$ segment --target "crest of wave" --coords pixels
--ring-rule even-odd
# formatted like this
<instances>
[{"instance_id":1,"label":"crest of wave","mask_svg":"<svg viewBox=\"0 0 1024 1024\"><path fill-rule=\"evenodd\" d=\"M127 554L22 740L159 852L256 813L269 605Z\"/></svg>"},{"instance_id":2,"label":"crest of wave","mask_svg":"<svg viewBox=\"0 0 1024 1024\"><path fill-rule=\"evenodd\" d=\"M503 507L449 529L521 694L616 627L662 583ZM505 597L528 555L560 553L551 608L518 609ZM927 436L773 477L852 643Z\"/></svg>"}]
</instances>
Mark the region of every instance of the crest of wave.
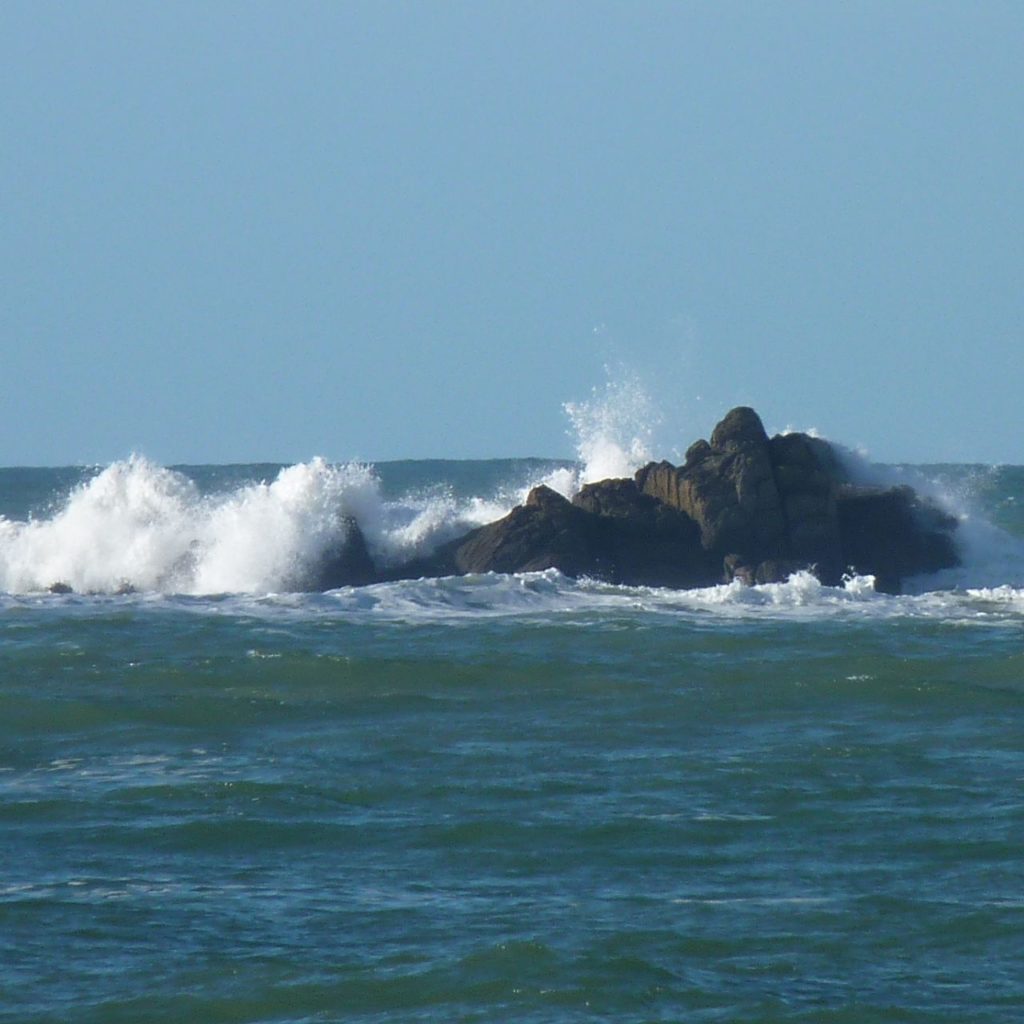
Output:
<instances>
[{"instance_id":1,"label":"crest of wave","mask_svg":"<svg viewBox=\"0 0 1024 1024\"><path fill-rule=\"evenodd\" d=\"M136 456L113 464L72 492L63 508L50 519L22 523L4 522L0 559L0 584L5 591L19 592L43 589L58 581L83 591L110 591L129 583L151 590L188 551L191 537L189 526L190 512L198 501L194 486L187 478L156 466L141 457Z\"/></svg>"},{"instance_id":2,"label":"crest of wave","mask_svg":"<svg viewBox=\"0 0 1024 1024\"><path fill-rule=\"evenodd\" d=\"M362 464L332 465L320 457L282 469L272 481L247 484L225 493L202 496L190 478L137 455L110 465L71 492L61 509L50 518L25 522L0 521L0 592L17 593L40 591L60 582L80 593L111 593L127 588L176 594L262 593L305 589L315 577L318 565L343 543L352 517L358 522L379 564L398 564L506 511L479 499L466 503L442 495L411 496L399 502L384 502L373 468Z\"/></svg>"},{"instance_id":3,"label":"crest of wave","mask_svg":"<svg viewBox=\"0 0 1024 1024\"><path fill-rule=\"evenodd\" d=\"M378 482L370 467L356 463L336 467L319 458L282 469L273 482L247 485L225 497L205 503L198 521L200 528L189 559L192 581L188 589L197 593L302 589L310 572L327 551L345 539L348 515L365 524L379 524L381 504Z\"/></svg>"},{"instance_id":4,"label":"crest of wave","mask_svg":"<svg viewBox=\"0 0 1024 1024\"><path fill-rule=\"evenodd\" d=\"M587 401L565 403L563 407L570 421L579 465L579 469L560 469L549 475L544 482L569 498L585 484L606 479L632 476L638 468L651 460L653 430L660 421L660 416L648 393L636 376L626 372L614 377L607 367L608 380L602 388L595 388Z\"/></svg>"},{"instance_id":5,"label":"crest of wave","mask_svg":"<svg viewBox=\"0 0 1024 1024\"><path fill-rule=\"evenodd\" d=\"M61 581L79 592L112 592L125 587L177 593L257 592L301 587L305 576L327 550L344 539L349 514L366 523L379 523L381 502L376 478L368 467L356 464L336 467L319 458L283 469L274 481L246 485L226 494L202 497L189 478L138 456L114 463L72 491L62 509L51 518L20 523L0 521L0 589L11 593L39 590Z\"/></svg>"}]
</instances>

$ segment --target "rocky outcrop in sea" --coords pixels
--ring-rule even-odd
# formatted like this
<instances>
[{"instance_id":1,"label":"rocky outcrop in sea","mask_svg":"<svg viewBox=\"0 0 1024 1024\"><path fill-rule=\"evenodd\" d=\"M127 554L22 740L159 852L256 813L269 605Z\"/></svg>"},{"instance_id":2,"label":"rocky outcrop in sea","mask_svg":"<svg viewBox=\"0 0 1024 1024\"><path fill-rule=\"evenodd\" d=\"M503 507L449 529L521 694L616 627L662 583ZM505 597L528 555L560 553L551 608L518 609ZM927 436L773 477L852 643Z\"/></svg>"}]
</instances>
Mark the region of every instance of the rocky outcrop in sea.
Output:
<instances>
[{"instance_id":1,"label":"rocky outcrop in sea","mask_svg":"<svg viewBox=\"0 0 1024 1024\"><path fill-rule=\"evenodd\" d=\"M810 570L826 585L838 584L847 572L874 576L877 591L899 593L906 577L959 565L954 538L958 520L908 486L880 487L855 483L832 444L800 432L768 437L757 413L746 406L730 410L708 439L695 442L680 467L664 461L645 465L631 478L606 480L583 487L571 501L544 485L533 488L526 501L501 519L471 531L427 556L383 573L376 573L357 524L353 520L346 545L321 572L317 584L324 588L386 580L489 572L514 573L554 568L571 577L589 577L617 584L688 588L740 580L746 583L781 582L798 570Z\"/></svg>"}]
</instances>

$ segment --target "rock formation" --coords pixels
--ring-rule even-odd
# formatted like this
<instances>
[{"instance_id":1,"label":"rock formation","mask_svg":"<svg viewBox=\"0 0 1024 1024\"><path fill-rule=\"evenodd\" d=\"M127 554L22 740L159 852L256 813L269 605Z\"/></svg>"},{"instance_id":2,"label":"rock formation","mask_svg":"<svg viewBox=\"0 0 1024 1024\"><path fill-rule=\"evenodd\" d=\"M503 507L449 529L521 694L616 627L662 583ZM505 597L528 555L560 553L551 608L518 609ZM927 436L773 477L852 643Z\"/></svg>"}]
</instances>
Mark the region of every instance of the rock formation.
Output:
<instances>
[{"instance_id":1,"label":"rock formation","mask_svg":"<svg viewBox=\"0 0 1024 1024\"><path fill-rule=\"evenodd\" d=\"M838 516L844 561L859 572L876 575L876 589L898 594L906 577L921 573L934 572L960 564L953 538L957 521L934 503L919 496L908 486L885 488L856 487L847 485L839 489Z\"/></svg>"},{"instance_id":2,"label":"rock formation","mask_svg":"<svg viewBox=\"0 0 1024 1024\"><path fill-rule=\"evenodd\" d=\"M712 565L700 545L696 524L686 515L640 492L632 479L606 481L585 487L572 502L544 485L532 489L524 505L516 507L505 518L476 529L436 551L431 557L401 568L392 578L490 572L520 572L554 568L571 577L587 576L615 583L642 584L682 588L700 585L707 581Z\"/></svg>"},{"instance_id":3,"label":"rock formation","mask_svg":"<svg viewBox=\"0 0 1024 1024\"><path fill-rule=\"evenodd\" d=\"M769 438L755 411L742 406L729 412L709 438L691 446L681 467L665 462L647 464L631 479L608 480L585 486L571 502L544 485L533 489L524 504L497 521L474 530L423 558L378 577L391 579L487 572L513 573L554 568L571 577L586 576L621 584L688 588L738 579L751 583L782 581L798 569L811 569L825 584L837 584L847 571L876 576L876 589L898 593L905 577L958 565L953 536L957 521L908 487L879 488L855 485L832 446L800 432ZM320 581L328 585L368 583L374 572L357 526L352 527L344 547Z\"/></svg>"}]
</instances>

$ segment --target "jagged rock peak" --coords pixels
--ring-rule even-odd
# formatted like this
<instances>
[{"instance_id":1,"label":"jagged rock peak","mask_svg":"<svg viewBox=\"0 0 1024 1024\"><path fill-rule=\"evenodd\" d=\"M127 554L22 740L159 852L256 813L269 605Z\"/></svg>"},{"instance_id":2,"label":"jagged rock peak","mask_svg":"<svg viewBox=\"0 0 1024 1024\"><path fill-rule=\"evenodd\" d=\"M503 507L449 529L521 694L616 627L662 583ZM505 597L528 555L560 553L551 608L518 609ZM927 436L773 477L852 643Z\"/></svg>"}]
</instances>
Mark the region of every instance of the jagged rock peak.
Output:
<instances>
[{"instance_id":1,"label":"jagged rock peak","mask_svg":"<svg viewBox=\"0 0 1024 1024\"><path fill-rule=\"evenodd\" d=\"M752 444L765 444L769 440L760 417L752 408L740 406L733 409L716 425L710 439L710 448L721 451L734 447L741 447Z\"/></svg>"},{"instance_id":2,"label":"jagged rock peak","mask_svg":"<svg viewBox=\"0 0 1024 1024\"><path fill-rule=\"evenodd\" d=\"M544 484L540 484L530 490L525 503L525 507L546 510L554 510L569 506L570 502L561 494Z\"/></svg>"}]
</instances>

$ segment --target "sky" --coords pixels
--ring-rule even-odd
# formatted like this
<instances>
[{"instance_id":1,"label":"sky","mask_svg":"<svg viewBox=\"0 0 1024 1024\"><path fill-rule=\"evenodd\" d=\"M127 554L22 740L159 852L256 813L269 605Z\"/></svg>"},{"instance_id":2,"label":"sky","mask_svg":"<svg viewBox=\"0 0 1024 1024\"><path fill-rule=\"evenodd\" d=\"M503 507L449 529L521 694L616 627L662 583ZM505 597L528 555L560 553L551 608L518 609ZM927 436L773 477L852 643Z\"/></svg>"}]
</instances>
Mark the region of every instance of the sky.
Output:
<instances>
[{"instance_id":1,"label":"sky","mask_svg":"<svg viewBox=\"0 0 1024 1024\"><path fill-rule=\"evenodd\" d=\"M641 382L659 413L658 444L681 451L735 404L753 404L769 429L810 428L885 461L1024 462L1024 4L1013 2L574 2L345 2L4 0L0 23L0 465L103 463L135 451L167 463L572 455L574 445L564 407L627 377Z\"/></svg>"}]
</instances>

